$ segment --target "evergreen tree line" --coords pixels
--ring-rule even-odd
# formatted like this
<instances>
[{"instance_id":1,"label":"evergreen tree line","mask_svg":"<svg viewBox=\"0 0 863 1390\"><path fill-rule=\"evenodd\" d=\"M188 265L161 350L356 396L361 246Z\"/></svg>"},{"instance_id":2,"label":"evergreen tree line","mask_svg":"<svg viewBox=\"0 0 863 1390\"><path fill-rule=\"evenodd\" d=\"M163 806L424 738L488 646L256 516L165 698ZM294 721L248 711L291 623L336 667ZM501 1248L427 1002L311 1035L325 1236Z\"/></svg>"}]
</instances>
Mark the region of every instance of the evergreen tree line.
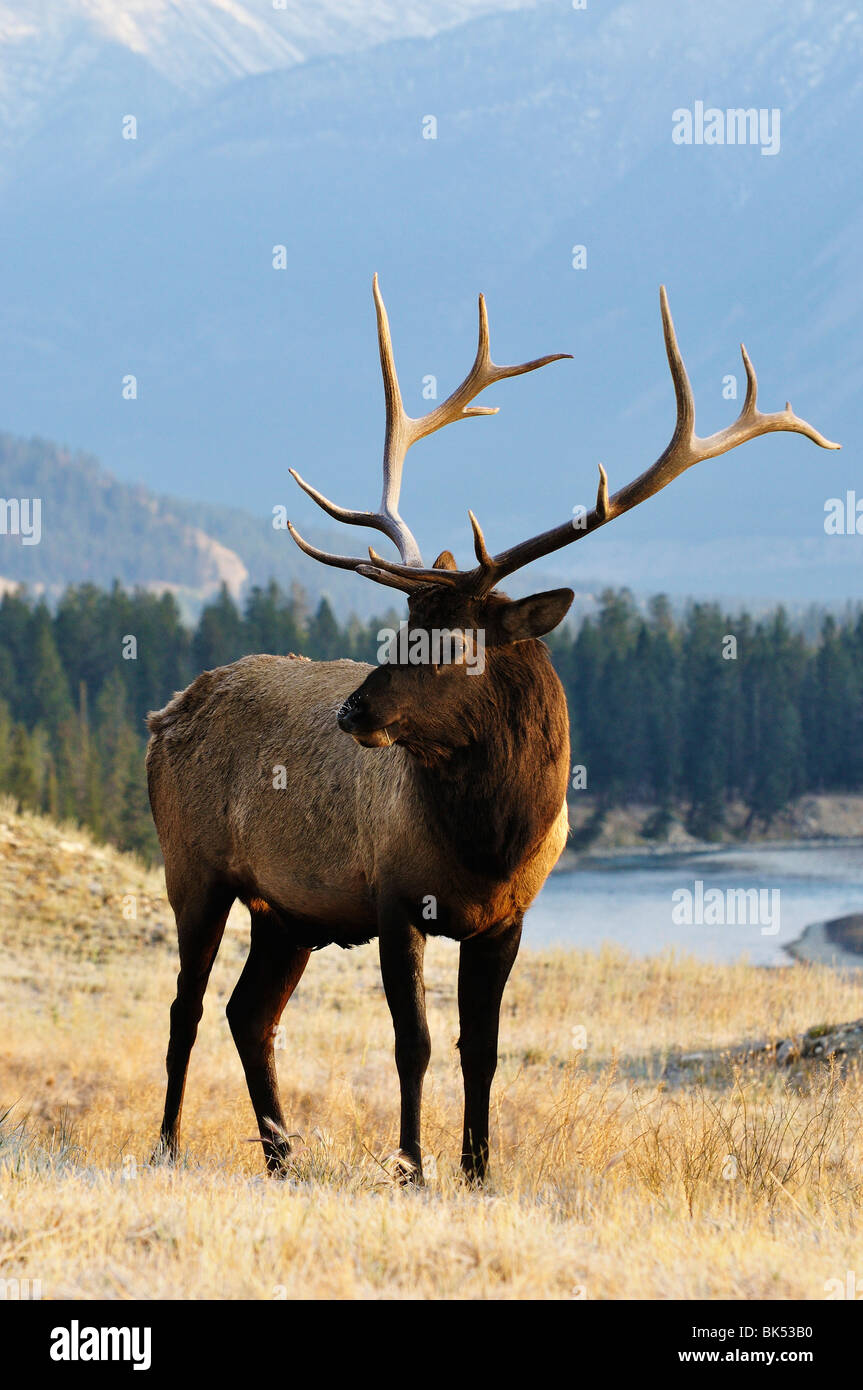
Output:
<instances>
[{"instance_id":1,"label":"evergreen tree line","mask_svg":"<svg viewBox=\"0 0 863 1390\"><path fill-rule=\"evenodd\" d=\"M693 833L709 838L720 830L730 802L743 802L753 823L765 824L803 791L849 791L863 786L863 614L842 623L827 615L816 642L793 630L781 608L765 620L724 614L715 605L693 604L677 619L665 598L656 598L642 614L626 591L606 591L594 617L549 635L549 647L568 696L577 787L585 784L600 817L609 807L634 801L655 806L654 833L661 837L673 811L682 810ZM225 589L204 608L194 629L184 625L173 595L82 585L68 588L54 611L24 592L7 593L0 603L0 790L23 807L86 825L98 836L154 859L159 850L148 807L143 761L146 712L161 706L199 672L257 651L376 661L378 629L398 625L393 609L366 624L353 617L340 625L325 598L313 610L299 587L286 594L273 582L253 589L240 609Z\"/></svg>"},{"instance_id":2,"label":"evergreen tree line","mask_svg":"<svg viewBox=\"0 0 863 1390\"><path fill-rule=\"evenodd\" d=\"M99 837L155 859L159 847L149 810L143 757L147 736L144 718L190 682L197 673L253 652L297 652L319 660L347 657L375 662L380 624L398 625L395 613L365 625L355 618L340 626L326 598L311 612L306 596L297 585L288 596L274 582L251 590L241 612L225 588L204 608L194 630L185 626L173 595L82 585L68 588L54 611L21 591L6 593L0 603L0 793L11 795L20 807L85 824Z\"/></svg>"},{"instance_id":3,"label":"evergreen tree line","mask_svg":"<svg viewBox=\"0 0 863 1390\"><path fill-rule=\"evenodd\" d=\"M677 622L665 597L652 599L646 615L640 615L627 591L604 592L597 617L585 620L577 634L552 634L548 640L569 701L574 763L585 765L588 790L595 794L600 815L606 807L638 801L656 806L655 831L661 835L675 809L683 812L689 831L705 839L718 835L732 801L745 805L749 826L764 827L792 800L805 792L849 791L863 787L863 612L842 623L827 614L813 643L792 628L782 608L757 622L745 612L731 617L712 604L692 603Z\"/></svg>"}]
</instances>

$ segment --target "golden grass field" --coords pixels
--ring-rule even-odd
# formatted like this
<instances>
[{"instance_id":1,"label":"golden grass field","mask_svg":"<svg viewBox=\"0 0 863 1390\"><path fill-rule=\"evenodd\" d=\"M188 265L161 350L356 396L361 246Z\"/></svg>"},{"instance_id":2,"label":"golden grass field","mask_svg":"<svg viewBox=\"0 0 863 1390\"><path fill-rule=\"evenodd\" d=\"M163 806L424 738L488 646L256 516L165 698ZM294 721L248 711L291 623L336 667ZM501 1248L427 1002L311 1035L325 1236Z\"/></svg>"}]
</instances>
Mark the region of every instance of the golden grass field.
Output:
<instances>
[{"instance_id":1,"label":"golden grass field","mask_svg":"<svg viewBox=\"0 0 863 1390\"><path fill-rule=\"evenodd\" d=\"M291 1128L303 1137L293 1176L283 1182L264 1179L251 1108L223 1011L247 948L247 914L234 911L211 981L187 1087L182 1163L174 1169L147 1165L161 1113L168 1016L176 972L175 935L160 876L69 828L15 813L0 805L0 1112L10 1109L0 1129L0 1278L40 1280L43 1298L119 1298L824 1299L826 1281L854 1272L863 1287L863 1078L858 1065L778 1073L774 1067L713 1066L704 1084L661 1082L668 1055L736 1046L863 1014L863 982L800 963L777 971L703 964L668 954L643 962L617 951L522 952L505 998L493 1116L491 1181L482 1192L462 1188L456 1172L461 1123L455 992L457 947L430 941L427 970L433 1057L426 1088L424 1135L428 1181L422 1190L396 1187L381 1161L396 1147L397 1095L390 1021L380 985L375 947L316 954L284 1016L278 1067Z\"/></svg>"}]
</instances>

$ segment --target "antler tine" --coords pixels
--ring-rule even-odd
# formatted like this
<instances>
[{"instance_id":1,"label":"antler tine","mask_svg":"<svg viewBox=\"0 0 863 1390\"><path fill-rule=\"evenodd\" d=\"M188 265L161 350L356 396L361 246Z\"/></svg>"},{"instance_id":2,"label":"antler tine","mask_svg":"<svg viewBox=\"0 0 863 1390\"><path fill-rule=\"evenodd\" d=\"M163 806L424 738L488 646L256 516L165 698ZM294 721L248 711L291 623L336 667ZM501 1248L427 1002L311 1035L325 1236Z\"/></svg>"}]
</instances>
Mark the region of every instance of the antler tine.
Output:
<instances>
[{"instance_id":1,"label":"antler tine","mask_svg":"<svg viewBox=\"0 0 863 1390\"><path fill-rule=\"evenodd\" d=\"M745 402L735 422L703 439L696 434L694 398L679 348L665 288L660 286L660 300L665 346L676 397L677 415L673 437L659 458L642 474L609 498L606 473L601 464L596 506L575 528L572 520L498 554L463 576L462 582L476 593L484 592L521 567L576 541L655 494L697 462L718 456L764 433L791 432L803 435L821 447L833 450L841 448L793 412L789 401L782 412L762 413L757 406L757 377L745 347L740 344L747 383Z\"/></svg>"},{"instance_id":2,"label":"antler tine","mask_svg":"<svg viewBox=\"0 0 863 1390\"><path fill-rule=\"evenodd\" d=\"M410 578L416 582L443 584L458 587L464 584L465 572L442 569L418 569L410 572ZM474 537L474 545L479 569L484 572L493 570L494 562L487 549L482 530L478 521L473 512L468 512ZM404 567L380 557L371 546L369 552L372 564L364 569L387 573L392 577L397 576L406 577ZM473 575L473 570L468 574Z\"/></svg>"},{"instance_id":3,"label":"antler tine","mask_svg":"<svg viewBox=\"0 0 863 1390\"><path fill-rule=\"evenodd\" d=\"M384 388L386 421L383 460L383 488L379 515L394 529L386 532L396 542L403 564L413 567L422 567L422 557L414 537L398 513L403 468L405 457L413 439L410 427L413 422L404 410L395 363L388 317L379 286L377 273L373 277L373 295L375 303L380 361Z\"/></svg>"},{"instance_id":4,"label":"antler tine","mask_svg":"<svg viewBox=\"0 0 863 1390\"><path fill-rule=\"evenodd\" d=\"M677 409L677 419L672 443L685 441L690 444L695 437L695 407L693 393L679 347L673 322L671 315L665 285L660 285L660 304L665 348L674 387Z\"/></svg>"},{"instance_id":5,"label":"antler tine","mask_svg":"<svg viewBox=\"0 0 863 1390\"><path fill-rule=\"evenodd\" d=\"M516 365L500 365L493 362L490 353L490 341L487 310L484 294L478 296L478 343L473 365L461 384L438 407L410 423L416 427L411 443L456 420L498 413L498 407L469 406L469 402L489 386L501 380L536 370L553 361L571 358L571 354L551 354Z\"/></svg>"},{"instance_id":6,"label":"antler tine","mask_svg":"<svg viewBox=\"0 0 863 1390\"><path fill-rule=\"evenodd\" d=\"M405 579L407 588L413 588L418 583L440 583L456 585L460 577L458 571L425 568L421 566L409 567L388 560L378 554L373 547L369 547L369 561L363 561L364 566L369 569L374 569Z\"/></svg>"},{"instance_id":7,"label":"antler tine","mask_svg":"<svg viewBox=\"0 0 863 1390\"><path fill-rule=\"evenodd\" d=\"M610 503L609 498L607 473L601 462L598 466L600 475L597 493L596 505L595 509L599 517L604 521L608 519Z\"/></svg>"},{"instance_id":8,"label":"antler tine","mask_svg":"<svg viewBox=\"0 0 863 1390\"><path fill-rule=\"evenodd\" d=\"M411 548L403 542L409 537L419 558L419 552L415 542L406 527L400 528L399 524L401 520L397 514L393 515L385 512L375 513L344 508L333 503L300 476L296 470L292 468L288 471L301 488L326 512L335 519L350 524L372 527L380 530L394 542L402 555L409 557ZM411 563L407 557L406 563Z\"/></svg>"},{"instance_id":9,"label":"antler tine","mask_svg":"<svg viewBox=\"0 0 863 1390\"><path fill-rule=\"evenodd\" d=\"M384 493L381 510L389 509L391 516L399 496L402 469L407 450L420 439L457 420L498 413L498 407L469 406L470 402L488 386L506 378L522 375L555 361L571 358L572 354L553 354L514 365L495 364L491 358L488 317L484 294L478 296L478 340L474 363L461 384L437 407L422 417L409 417L404 410L394 360L388 318L375 275L374 290L378 321L380 354L387 407L387 430L384 460ZM457 585L463 576L457 571L422 568L422 563L409 565L387 561L370 548L372 569L405 579L412 587L417 582ZM475 537L478 524L471 514Z\"/></svg>"},{"instance_id":10,"label":"antler tine","mask_svg":"<svg viewBox=\"0 0 863 1390\"><path fill-rule=\"evenodd\" d=\"M391 509L397 505L404 459L408 449L420 439L458 420L499 413L497 407L470 406L469 402L489 386L501 380L536 370L553 361L568 358L572 354L553 354L516 365L498 365L491 360L488 318L484 294L478 296L478 338L476 354L471 368L459 386L439 405L421 417L409 417L404 410L395 366L387 314L375 275L374 292L378 321L379 343L387 409L387 430L384 460L384 502Z\"/></svg>"},{"instance_id":11,"label":"antler tine","mask_svg":"<svg viewBox=\"0 0 863 1390\"><path fill-rule=\"evenodd\" d=\"M289 520L286 527L292 538L301 550L309 556L326 564L336 567L358 570L367 562L361 559L329 553L319 549L304 539Z\"/></svg>"},{"instance_id":12,"label":"antler tine","mask_svg":"<svg viewBox=\"0 0 863 1390\"><path fill-rule=\"evenodd\" d=\"M421 569L417 570L416 577L390 572L386 561L383 566L379 561L374 564L368 561L364 561L357 566L356 572L383 585L408 593L426 581L422 578L427 572Z\"/></svg>"},{"instance_id":13,"label":"antler tine","mask_svg":"<svg viewBox=\"0 0 863 1390\"><path fill-rule=\"evenodd\" d=\"M420 582L457 583L458 572L424 568L418 543L398 512L404 460L412 444L455 420L498 413L496 407L469 406L470 402L488 386L500 380L530 372L571 354L553 354L516 365L495 365L490 354L488 319L484 296L479 296L477 349L473 365L461 384L439 405L425 415L414 418L405 412L399 385L387 312L376 275L373 279L379 350L384 389L386 417L383 463L383 487L379 512L348 509L335 504L302 478L293 468L289 471L301 488L331 517L345 523L371 527L388 536L398 548L401 564L386 560L370 548L371 563L363 559L328 554L303 541L293 526L289 526L291 535L304 552L324 563L354 570L372 579L409 592Z\"/></svg>"},{"instance_id":14,"label":"antler tine","mask_svg":"<svg viewBox=\"0 0 863 1390\"><path fill-rule=\"evenodd\" d=\"M666 350L676 393L678 413L674 435L666 449L656 462L638 478L620 490L611 501L612 515L618 515L651 496L696 463L718 456L762 434L773 432L792 432L804 435L821 447L838 450L839 445L828 440L806 421L795 415L787 401L785 411L763 413L757 409L757 378L745 346L741 343L741 352L747 379L747 389L743 406L734 423L709 436L699 437L695 431L695 410L691 389L679 349L665 289L661 285L660 294Z\"/></svg>"},{"instance_id":15,"label":"antler tine","mask_svg":"<svg viewBox=\"0 0 863 1390\"><path fill-rule=\"evenodd\" d=\"M474 538L474 545L476 557L480 567L487 568L493 565L493 561L488 551L480 524L473 512L468 512Z\"/></svg>"}]
</instances>

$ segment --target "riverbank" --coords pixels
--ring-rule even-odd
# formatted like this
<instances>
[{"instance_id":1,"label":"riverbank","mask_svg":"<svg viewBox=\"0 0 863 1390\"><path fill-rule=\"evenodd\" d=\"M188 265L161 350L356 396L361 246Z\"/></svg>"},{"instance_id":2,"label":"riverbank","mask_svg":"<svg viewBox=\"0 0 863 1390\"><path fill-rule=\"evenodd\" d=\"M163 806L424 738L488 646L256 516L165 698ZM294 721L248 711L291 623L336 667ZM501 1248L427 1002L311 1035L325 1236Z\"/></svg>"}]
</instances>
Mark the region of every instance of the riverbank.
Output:
<instances>
[{"instance_id":1,"label":"riverbank","mask_svg":"<svg viewBox=\"0 0 863 1390\"><path fill-rule=\"evenodd\" d=\"M814 923L807 927L801 936L785 948L795 960L826 965L844 971L863 971L863 913L856 913L827 921Z\"/></svg>"},{"instance_id":2,"label":"riverbank","mask_svg":"<svg viewBox=\"0 0 863 1390\"><path fill-rule=\"evenodd\" d=\"M687 831L680 813L672 813L661 838L654 835L659 808L645 804L610 808L594 834L597 812L596 801L585 793L569 801L570 839L556 867L557 872L571 871L589 857L603 858L636 854L647 856L674 854L682 852L706 852L728 846L789 848L817 843L854 846L863 845L863 794L805 795L793 803L767 827L747 825L748 813L742 804L728 806L725 825L711 841L700 840Z\"/></svg>"}]
</instances>

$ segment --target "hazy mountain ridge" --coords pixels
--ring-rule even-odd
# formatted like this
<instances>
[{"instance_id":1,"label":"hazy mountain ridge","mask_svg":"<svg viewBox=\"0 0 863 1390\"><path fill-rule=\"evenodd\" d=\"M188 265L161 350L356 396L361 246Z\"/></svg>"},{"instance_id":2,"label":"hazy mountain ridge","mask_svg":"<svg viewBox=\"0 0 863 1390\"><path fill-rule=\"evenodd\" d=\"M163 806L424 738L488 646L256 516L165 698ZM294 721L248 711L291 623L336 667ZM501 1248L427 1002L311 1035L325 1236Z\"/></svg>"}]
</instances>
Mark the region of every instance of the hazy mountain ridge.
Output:
<instances>
[{"instance_id":1,"label":"hazy mountain ridge","mask_svg":"<svg viewBox=\"0 0 863 1390\"><path fill-rule=\"evenodd\" d=\"M174 592L187 620L192 620L224 583L235 600L243 603L252 585L264 585L274 577L286 591L296 582L314 602L326 594L340 619L354 613L366 619L401 601L394 594L347 572L319 565L299 552L285 530L273 528L272 518L214 503L159 495L138 484L127 484L113 477L94 456L38 439L24 440L0 433L0 498L40 498L42 509L42 538L38 545L25 545L15 536L0 534L0 593L22 584L54 601L68 585L89 582L105 587L117 580L125 587ZM511 577L505 588L515 596L563 584L577 589L571 619L596 612L603 588L619 588L634 565L647 576L633 596L643 613L652 594L670 592L675 612L685 605L675 578L708 557L701 597L727 605L740 596L725 591L730 562L745 564L750 543L742 539L730 560L725 542L707 542L695 554L685 540L655 546L649 541L611 544L603 565L577 566L567 551ZM801 564L819 562L812 545L762 542L752 572L763 577L745 602L756 617L774 609L769 583L777 574L786 585ZM839 613L854 607L857 551L853 538L849 548L830 552L849 601L827 604ZM811 638L819 630L823 608L792 597L784 603L794 622ZM349 548L337 529L314 524L303 527L311 543L340 553ZM384 550L388 544L382 537L375 543Z\"/></svg>"},{"instance_id":2,"label":"hazy mountain ridge","mask_svg":"<svg viewBox=\"0 0 863 1390\"><path fill-rule=\"evenodd\" d=\"M21 126L43 106L48 91L71 85L108 51L134 55L179 92L194 95L217 88L245 75L290 67L316 57L346 53L408 35L432 35L480 13L525 7L531 0L438 0L434 5L413 0L376 0L375 4L358 5L350 0L316 0L313 5L296 0L201 0L127 0L121 8L112 0L49 0L2 0L0 7L0 73L2 80L0 119L6 127Z\"/></svg>"},{"instance_id":3,"label":"hazy mountain ridge","mask_svg":"<svg viewBox=\"0 0 863 1390\"><path fill-rule=\"evenodd\" d=\"M204 598L217 592L223 582L238 597L249 575L240 557L186 518L179 516L168 499L156 497L145 488L122 483L105 471L93 456L69 451L39 439L23 440L0 434L0 490L4 498L38 498L41 509L41 537L37 544L26 544L11 534L0 535L0 578L8 582L20 582L54 597L67 583L90 581L104 586L119 578L126 586L142 585L153 589L168 588Z\"/></svg>"},{"instance_id":4,"label":"hazy mountain ridge","mask_svg":"<svg viewBox=\"0 0 863 1390\"><path fill-rule=\"evenodd\" d=\"M786 400L847 447L842 455L820 455L804 440L770 439L700 468L643 510L590 540L589 573L652 589L651 550L676 548L678 589L837 598L848 589L857 543L823 536L823 501L855 486L863 358L860 337L863 156L848 134L863 122L861 13L840 3L729 3L716 12L669 0L653 7L620 4L575 12L563 3L477 17L425 40L408 37L178 94L143 54L114 45L99 71L108 88L74 83L14 164L0 225L8 250L0 312L6 428L82 441L126 478L147 477L155 490L243 505L263 517L283 502L304 528L318 519L307 498L290 498L289 464L348 506L376 501L383 416L369 281L377 268L388 301L406 406L420 412L422 378L434 373L444 395L468 367L474 348L476 290L485 289L498 361L569 349L576 359L487 394L502 414L423 442L407 465L403 506L429 552L448 545L469 562L468 505L480 515L494 548L555 523L592 497L600 458L618 487L661 451L673 425L673 402L661 341L655 287L666 279L705 434L729 420L738 407L720 396L723 377L740 371L737 343L744 336L758 370L765 410ZM678 148L670 140L672 109L695 101L782 108L782 152L769 159L755 149ZM122 141L118 121L143 92L138 141ZM122 402L118 383L128 370L139 375L139 400ZM571 583L585 562L580 550L559 558ZM588 245L588 272L570 268L573 243ZM275 244L287 246L288 273L271 269ZM438 117L438 140L421 139L425 114ZM725 573L717 573L710 546L724 547ZM765 572L763 555L782 556L779 568ZM129 61L129 89L121 104L123 62Z\"/></svg>"},{"instance_id":5,"label":"hazy mountain ridge","mask_svg":"<svg viewBox=\"0 0 863 1390\"><path fill-rule=\"evenodd\" d=\"M174 592L186 617L195 618L202 604L216 595L223 583L236 601L244 600L251 586L276 578L285 589L298 582L314 600L326 592L338 614L358 613L368 615L382 611L392 603L392 594L340 571L319 566L302 555L284 529L273 529L272 518L256 516L238 509L155 494L142 485L123 483L111 475L94 456L35 438L26 440L0 433L0 498L40 499L42 535L37 544L24 544L20 536L0 533L0 592L22 584L53 602L68 585L88 582L107 588L117 579L124 587ZM342 540L326 527L310 527L308 539L325 548L340 549Z\"/></svg>"}]
</instances>

